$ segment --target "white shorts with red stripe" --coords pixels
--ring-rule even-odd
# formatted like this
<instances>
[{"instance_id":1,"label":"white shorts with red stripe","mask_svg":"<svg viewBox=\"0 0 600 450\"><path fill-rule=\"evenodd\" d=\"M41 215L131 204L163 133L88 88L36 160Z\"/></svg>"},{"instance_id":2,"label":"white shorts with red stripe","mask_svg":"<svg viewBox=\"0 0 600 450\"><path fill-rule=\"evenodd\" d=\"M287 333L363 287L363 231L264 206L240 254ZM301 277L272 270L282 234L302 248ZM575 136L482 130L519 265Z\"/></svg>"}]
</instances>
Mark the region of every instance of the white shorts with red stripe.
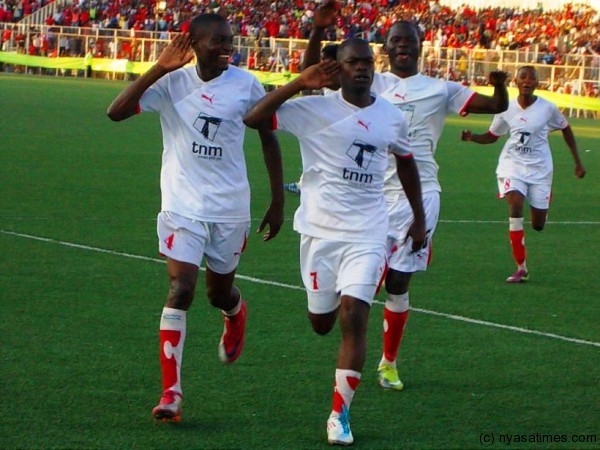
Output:
<instances>
[{"instance_id":1,"label":"white shorts with red stripe","mask_svg":"<svg viewBox=\"0 0 600 450\"><path fill-rule=\"evenodd\" d=\"M425 246L416 252L412 252L412 239L407 237L408 230L414 219L411 207L407 199L402 199L396 202L388 208L389 216L389 224L387 244L388 260L388 267L394 270L407 273L427 270L431 257L431 241L438 222L440 209L440 193L435 190L422 194L427 234Z\"/></svg>"},{"instance_id":2,"label":"white shorts with red stripe","mask_svg":"<svg viewBox=\"0 0 600 450\"><path fill-rule=\"evenodd\" d=\"M175 260L192 264L200 267L203 257L208 268L219 274L227 274L231 272L238 266L241 254L244 251L251 222L237 223L213 223L190 219L171 212L164 211L158 214L157 223L157 230L159 241L159 250L162 255Z\"/></svg>"},{"instance_id":3,"label":"white shorts with red stripe","mask_svg":"<svg viewBox=\"0 0 600 450\"><path fill-rule=\"evenodd\" d=\"M307 292L308 310L314 314L324 314L332 312L339 307L343 295L351 296L371 305L377 288L385 269L386 259L385 244L339 242L302 235L300 245L300 261L302 278Z\"/></svg>"},{"instance_id":4,"label":"white shorts with red stripe","mask_svg":"<svg viewBox=\"0 0 600 450\"><path fill-rule=\"evenodd\" d=\"M549 209L550 204L552 197L552 193L551 184L547 183L529 183L517 178L501 177L497 178L499 193L499 198L503 198L508 192L517 191L521 193L526 199L530 206L539 209L545 210Z\"/></svg>"}]
</instances>

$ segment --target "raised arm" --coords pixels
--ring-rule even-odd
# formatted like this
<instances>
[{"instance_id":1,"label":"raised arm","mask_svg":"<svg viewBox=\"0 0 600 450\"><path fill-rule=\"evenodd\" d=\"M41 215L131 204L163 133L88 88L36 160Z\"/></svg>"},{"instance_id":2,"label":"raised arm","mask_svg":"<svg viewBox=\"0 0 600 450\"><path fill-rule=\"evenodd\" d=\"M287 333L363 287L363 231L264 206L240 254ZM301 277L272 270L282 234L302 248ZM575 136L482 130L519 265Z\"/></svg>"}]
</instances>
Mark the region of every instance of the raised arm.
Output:
<instances>
[{"instance_id":1,"label":"raised arm","mask_svg":"<svg viewBox=\"0 0 600 450\"><path fill-rule=\"evenodd\" d=\"M326 29L335 23L339 6L335 0L328 0L314 12L313 27L309 36L309 40L304 55L301 70L304 70L311 66L320 62L321 58L321 42L323 39Z\"/></svg>"},{"instance_id":2,"label":"raised arm","mask_svg":"<svg viewBox=\"0 0 600 450\"><path fill-rule=\"evenodd\" d=\"M107 113L108 117L114 121L122 121L134 115L138 112L138 105L142 96L149 87L161 78L168 73L181 67L191 61L194 55L191 49L191 39L189 33L177 34L169 44L165 47L156 63L146 72L134 81L115 98L108 108Z\"/></svg>"},{"instance_id":3,"label":"raised arm","mask_svg":"<svg viewBox=\"0 0 600 450\"><path fill-rule=\"evenodd\" d=\"M284 200L282 159L279 144L269 124L261 126L258 130L262 146L263 155L269 178L271 193L271 203L257 231L262 232L268 224L268 232L264 234L263 240L267 241L275 237L279 232L284 220Z\"/></svg>"},{"instance_id":4,"label":"raised arm","mask_svg":"<svg viewBox=\"0 0 600 450\"><path fill-rule=\"evenodd\" d=\"M265 121L269 121L275 114L278 108L286 101L303 90L312 89L319 89L327 85L339 71L339 65L333 61L326 61L313 66L302 72L297 78L273 91L270 92L257 102L244 119L244 123L249 127L257 129L264 125Z\"/></svg>"},{"instance_id":5,"label":"raised arm","mask_svg":"<svg viewBox=\"0 0 600 450\"><path fill-rule=\"evenodd\" d=\"M426 243L426 232L425 219L422 201L421 186L420 179L417 166L412 156L401 156L395 155L398 176L413 212L414 220L409 228L407 238L409 235L412 239L412 252L417 251L422 248Z\"/></svg>"},{"instance_id":6,"label":"raised arm","mask_svg":"<svg viewBox=\"0 0 600 450\"><path fill-rule=\"evenodd\" d=\"M582 164L579 156L574 134L569 124L566 128L562 129L563 139L564 137L565 142L569 148L574 160L575 164L575 174L578 178L582 178L585 176L586 172Z\"/></svg>"},{"instance_id":7,"label":"raised arm","mask_svg":"<svg viewBox=\"0 0 600 450\"><path fill-rule=\"evenodd\" d=\"M496 136L488 131L487 133L481 134L474 134L469 130L462 130L461 135L461 140L463 141L474 142L480 144L490 144L495 142L498 140L498 136Z\"/></svg>"},{"instance_id":8,"label":"raised arm","mask_svg":"<svg viewBox=\"0 0 600 450\"><path fill-rule=\"evenodd\" d=\"M477 93L467 107L466 112L470 113L491 114L496 114L505 111L508 107L509 99L507 87L506 88L507 73L502 71L492 71L489 76L489 84L494 85L494 91L492 96L487 96Z\"/></svg>"}]
</instances>

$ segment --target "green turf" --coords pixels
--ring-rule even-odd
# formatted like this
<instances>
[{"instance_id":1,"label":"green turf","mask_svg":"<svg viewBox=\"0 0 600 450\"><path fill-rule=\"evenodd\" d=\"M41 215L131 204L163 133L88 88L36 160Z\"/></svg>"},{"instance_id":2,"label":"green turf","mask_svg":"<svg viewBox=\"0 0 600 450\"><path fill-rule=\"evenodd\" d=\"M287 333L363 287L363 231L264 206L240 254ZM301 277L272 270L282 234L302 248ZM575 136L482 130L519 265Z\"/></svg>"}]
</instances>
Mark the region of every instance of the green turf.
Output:
<instances>
[{"instance_id":1,"label":"green turf","mask_svg":"<svg viewBox=\"0 0 600 450\"><path fill-rule=\"evenodd\" d=\"M160 131L157 116L143 115L121 123L112 123L104 116L107 105L126 84L119 82L0 75L0 302L1 448L159 448L299 448L326 448L325 421L329 412L339 332L321 338L310 331L299 274L298 237L293 231L291 219L299 198L287 196L285 227L278 238L266 244L254 233L238 274L286 284L278 287L242 277L238 283L250 306L246 349L238 362L225 368L217 360L216 347L223 326L219 313L208 306L201 287L190 314L183 370L184 418L178 425L154 423L149 413L160 393L157 327L168 284L164 265L157 257L155 218L159 208ZM507 448L500 435L515 435L511 448L598 448L600 444L600 344L598 295L600 230L599 121L570 119L588 175L583 181L574 177L572 160L559 132L552 135L555 161L555 195L548 226L541 234L526 229L531 280L527 285L508 285L503 281L513 268L507 234L507 206L496 199L495 166L501 143L483 147L458 141L461 128L486 131L489 117L449 118L438 153L443 191L441 220L436 233L433 263L428 272L415 277L411 289L412 312L401 353L402 377L407 387L400 393L383 391L377 386L374 370L380 355L382 305L373 306L367 364L352 408L355 448L480 448L483 434L495 436L492 448ZM268 201L267 179L255 133L247 133L247 158L253 192L253 228L257 227ZM299 156L295 140L281 136L287 181L299 176ZM572 435L594 435L595 442L571 442ZM568 442L549 443L547 435L564 435Z\"/></svg>"}]
</instances>

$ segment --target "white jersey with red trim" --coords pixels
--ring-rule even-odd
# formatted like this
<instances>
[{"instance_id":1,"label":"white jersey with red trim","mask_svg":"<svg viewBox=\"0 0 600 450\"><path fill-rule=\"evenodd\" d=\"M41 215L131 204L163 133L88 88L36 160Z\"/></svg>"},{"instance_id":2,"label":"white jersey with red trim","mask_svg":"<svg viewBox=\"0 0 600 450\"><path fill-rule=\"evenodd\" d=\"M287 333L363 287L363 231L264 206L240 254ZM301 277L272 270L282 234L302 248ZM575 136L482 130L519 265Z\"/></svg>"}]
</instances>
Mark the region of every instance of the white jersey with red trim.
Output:
<instances>
[{"instance_id":1,"label":"white jersey with red trim","mask_svg":"<svg viewBox=\"0 0 600 450\"><path fill-rule=\"evenodd\" d=\"M553 174L553 160L548 140L548 136L551 131L564 129L569 125L565 117L554 104L538 96L536 100L532 105L524 109L519 105L517 99L511 100L507 110L494 116L489 132L497 137L509 133L510 134L501 152L496 172L498 177L509 178L516 178L529 183L551 183Z\"/></svg>"},{"instance_id":2,"label":"white jersey with red trim","mask_svg":"<svg viewBox=\"0 0 600 450\"><path fill-rule=\"evenodd\" d=\"M441 187L438 180L438 167L435 157L438 141L442 133L446 116L453 112L465 116L465 111L475 92L461 84L430 77L422 74L418 74L405 78L401 78L389 72L375 74L372 91L389 101L405 113L408 123L411 148L418 168L421 180L422 192L441 191ZM395 165L391 163L386 178L385 190L388 202L393 202L400 196L405 196L397 176L392 176Z\"/></svg>"},{"instance_id":3,"label":"white jersey with red trim","mask_svg":"<svg viewBox=\"0 0 600 450\"><path fill-rule=\"evenodd\" d=\"M303 168L301 202L294 219L294 229L301 234L335 241L385 244L389 218L383 192L385 173L388 166L388 153L395 153L402 157L411 157L407 135L408 129L404 116L390 103L379 97L369 106L360 108L345 101L339 91L327 96L310 96L289 100L280 107L276 114L278 128L292 133L299 139Z\"/></svg>"},{"instance_id":4,"label":"white jersey with red trim","mask_svg":"<svg viewBox=\"0 0 600 450\"><path fill-rule=\"evenodd\" d=\"M195 67L181 68L162 77L145 92L140 101L140 110L159 112L163 136L163 148L161 178L162 211L171 211L185 217L208 222L244 222L250 220L250 192L243 146L245 129L242 118L265 93L264 88L252 74L230 65L220 76L207 82L200 80Z\"/></svg>"}]
</instances>

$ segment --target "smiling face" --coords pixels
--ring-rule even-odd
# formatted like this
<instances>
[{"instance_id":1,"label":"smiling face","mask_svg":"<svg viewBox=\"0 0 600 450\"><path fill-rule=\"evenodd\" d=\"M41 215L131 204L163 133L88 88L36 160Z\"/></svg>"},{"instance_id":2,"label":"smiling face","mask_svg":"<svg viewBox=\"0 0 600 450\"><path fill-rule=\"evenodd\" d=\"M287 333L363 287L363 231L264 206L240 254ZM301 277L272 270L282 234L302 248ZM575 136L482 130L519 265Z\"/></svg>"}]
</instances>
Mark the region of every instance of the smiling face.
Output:
<instances>
[{"instance_id":1,"label":"smiling face","mask_svg":"<svg viewBox=\"0 0 600 450\"><path fill-rule=\"evenodd\" d=\"M338 62L340 65L340 82L342 89L354 92L365 91L369 92L374 76L374 56L372 50L367 41L361 39L353 38L341 44L338 50Z\"/></svg>"},{"instance_id":2,"label":"smiling face","mask_svg":"<svg viewBox=\"0 0 600 450\"><path fill-rule=\"evenodd\" d=\"M516 76L515 80L520 96L531 96L534 92L537 87L538 83L538 79L536 69L530 66L526 66L519 69Z\"/></svg>"},{"instance_id":3,"label":"smiling face","mask_svg":"<svg viewBox=\"0 0 600 450\"><path fill-rule=\"evenodd\" d=\"M193 20L190 29L192 40L192 47L196 55L202 79L206 81L206 78L211 79L219 75L229 67L229 58L233 51L233 37L230 26L226 20L219 16L212 14L199 16Z\"/></svg>"},{"instance_id":4,"label":"smiling face","mask_svg":"<svg viewBox=\"0 0 600 450\"><path fill-rule=\"evenodd\" d=\"M409 22L401 21L393 25L389 30L385 44L385 48L389 57L391 72L399 76L404 77L413 75L418 72L418 61L421 50L421 43L417 28Z\"/></svg>"}]
</instances>

